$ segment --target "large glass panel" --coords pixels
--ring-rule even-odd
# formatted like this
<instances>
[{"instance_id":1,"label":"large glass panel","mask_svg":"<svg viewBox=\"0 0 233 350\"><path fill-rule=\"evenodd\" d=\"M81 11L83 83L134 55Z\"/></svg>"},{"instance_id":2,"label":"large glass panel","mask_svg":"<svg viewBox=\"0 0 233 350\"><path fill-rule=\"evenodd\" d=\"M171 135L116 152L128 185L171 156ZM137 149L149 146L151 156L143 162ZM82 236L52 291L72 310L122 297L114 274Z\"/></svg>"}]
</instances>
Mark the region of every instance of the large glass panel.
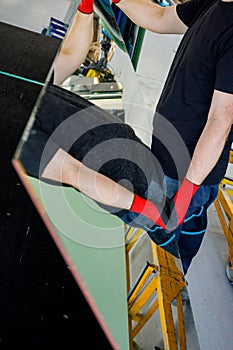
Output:
<instances>
[{"instance_id":1,"label":"large glass panel","mask_svg":"<svg viewBox=\"0 0 233 350\"><path fill-rule=\"evenodd\" d=\"M175 281L179 275L181 286L183 273L179 258L169 254L157 261L156 249L151 243L146 232L141 233L137 244L125 260L127 246L137 236L138 230L134 230L133 235L129 237L130 228L120 218L124 214L107 205L100 205L88 195L89 187L81 192L67 180L62 172L64 163L69 165L70 158L62 152L58 168L53 168L56 174L48 179L43 176L45 170L52 159L58 155L60 147L67 152L73 149L71 156L77 155L77 150L84 153L77 158L84 164L96 170L103 169L108 175L111 168L117 180L122 172L123 176L119 183L132 191L135 184L128 181L136 175L127 174L126 165L121 159L134 163L152 180L153 171L143 168L152 156L147 147L142 144L149 145L151 138L151 111L146 108L140 86L109 1L99 0L95 2L94 31L93 41L85 59L76 70L61 83L53 85L52 81L61 48L52 66L16 151L13 161L14 166L67 264L114 348L125 350L129 349L132 336L128 322L127 294L131 297L132 289L137 285L139 276L148 262L159 267L161 262L168 259L174 268L173 275L168 277ZM47 35L51 33L51 16L65 23L64 29L69 31L72 26L79 1L59 1L54 3L43 1L32 2L24 1L16 2L13 12L13 2L9 1L3 5L2 18L5 22ZM151 345L160 347L164 344L163 331L158 314L151 319L148 333L148 326L143 328L135 339L136 343ZM193 344L195 350L199 348L190 303L184 307L186 335L188 344ZM121 127L126 121L137 135L125 142L121 136ZM27 15L11 16L17 7L19 11L27 10ZM171 306L177 332L177 310L175 305ZM155 179L159 178L160 170L155 163ZM157 185L152 181L157 190L163 190L163 185L158 181ZM163 300L156 293L150 297L154 300ZM99 180L93 174L89 184ZM139 146L135 146L136 136L140 138ZM97 193L103 200L103 193ZM116 153L109 152L114 148ZM64 17L59 15L64 11ZM129 261L130 268L126 267Z\"/></svg>"}]
</instances>

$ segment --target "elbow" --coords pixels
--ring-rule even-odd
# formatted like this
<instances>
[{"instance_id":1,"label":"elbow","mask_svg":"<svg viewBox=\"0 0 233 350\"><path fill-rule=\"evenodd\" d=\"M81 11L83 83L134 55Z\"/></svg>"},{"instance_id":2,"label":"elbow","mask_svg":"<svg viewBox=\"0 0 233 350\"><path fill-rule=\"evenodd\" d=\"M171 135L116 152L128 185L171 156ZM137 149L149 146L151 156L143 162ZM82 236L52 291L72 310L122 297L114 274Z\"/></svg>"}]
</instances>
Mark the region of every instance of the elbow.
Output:
<instances>
[{"instance_id":1,"label":"elbow","mask_svg":"<svg viewBox=\"0 0 233 350\"><path fill-rule=\"evenodd\" d=\"M221 122L224 126L227 134L229 133L232 127L233 123L233 105L231 106L226 106L225 109L222 114Z\"/></svg>"},{"instance_id":2,"label":"elbow","mask_svg":"<svg viewBox=\"0 0 233 350\"><path fill-rule=\"evenodd\" d=\"M233 103L229 103L231 104L227 104L225 107L224 112L225 112L224 114L226 122L227 123L230 125L232 125L233 123Z\"/></svg>"}]
</instances>

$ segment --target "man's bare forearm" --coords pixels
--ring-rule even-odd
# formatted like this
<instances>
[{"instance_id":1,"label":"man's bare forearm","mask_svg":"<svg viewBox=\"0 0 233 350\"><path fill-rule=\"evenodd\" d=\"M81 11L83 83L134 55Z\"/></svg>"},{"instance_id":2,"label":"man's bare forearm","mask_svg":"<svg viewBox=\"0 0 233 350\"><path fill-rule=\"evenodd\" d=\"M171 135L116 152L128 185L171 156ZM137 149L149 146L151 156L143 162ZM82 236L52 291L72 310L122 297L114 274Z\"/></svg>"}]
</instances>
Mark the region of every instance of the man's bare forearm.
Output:
<instances>
[{"instance_id":1,"label":"man's bare forearm","mask_svg":"<svg viewBox=\"0 0 233 350\"><path fill-rule=\"evenodd\" d=\"M176 13L176 5L166 7L162 7L159 5L149 0L120 0L117 5L134 23L141 27L156 33L182 34L186 31L186 26L180 21Z\"/></svg>"},{"instance_id":2,"label":"man's bare forearm","mask_svg":"<svg viewBox=\"0 0 233 350\"><path fill-rule=\"evenodd\" d=\"M86 166L63 150L59 149L43 171L42 178L53 180L61 183L65 183L77 189L89 197L100 203L118 208L130 209L134 197L134 193L107 177L97 172Z\"/></svg>"}]
</instances>

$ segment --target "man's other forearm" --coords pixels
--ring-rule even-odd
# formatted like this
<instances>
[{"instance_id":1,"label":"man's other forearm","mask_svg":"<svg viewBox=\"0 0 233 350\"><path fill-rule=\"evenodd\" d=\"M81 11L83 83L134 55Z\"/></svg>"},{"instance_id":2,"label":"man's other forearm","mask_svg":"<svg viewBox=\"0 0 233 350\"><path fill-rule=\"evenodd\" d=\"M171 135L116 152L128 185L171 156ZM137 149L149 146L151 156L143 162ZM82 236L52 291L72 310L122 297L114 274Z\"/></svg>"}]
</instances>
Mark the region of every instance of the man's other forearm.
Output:
<instances>
[{"instance_id":1,"label":"man's other forearm","mask_svg":"<svg viewBox=\"0 0 233 350\"><path fill-rule=\"evenodd\" d=\"M176 13L176 5L165 7L163 7L149 0L120 0L117 5L134 23L141 27L156 33L173 34L183 34L187 28L179 19Z\"/></svg>"},{"instance_id":2,"label":"man's other forearm","mask_svg":"<svg viewBox=\"0 0 233 350\"><path fill-rule=\"evenodd\" d=\"M69 76L75 72L84 61L88 53L93 40L93 14L85 14L77 11L74 18L70 28L65 38L60 52L56 60L54 70L54 84L60 84Z\"/></svg>"},{"instance_id":3,"label":"man's other forearm","mask_svg":"<svg viewBox=\"0 0 233 350\"><path fill-rule=\"evenodd\" d=\"M196 146L189 169L186 176L190 181L198 185L202 183L214 167L219 159L232 126L233 122L233 94L222 92L214 89L214 91L206 125Z\"/></svg>"}]
</instances>

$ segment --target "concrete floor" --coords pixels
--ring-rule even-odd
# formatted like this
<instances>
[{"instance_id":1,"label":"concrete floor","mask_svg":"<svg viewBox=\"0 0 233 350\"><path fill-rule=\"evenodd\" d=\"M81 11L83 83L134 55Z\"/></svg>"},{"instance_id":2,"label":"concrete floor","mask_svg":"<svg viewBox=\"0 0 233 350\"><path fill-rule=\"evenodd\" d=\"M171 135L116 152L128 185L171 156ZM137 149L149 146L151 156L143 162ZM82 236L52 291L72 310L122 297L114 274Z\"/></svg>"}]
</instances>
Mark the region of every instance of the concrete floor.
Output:
<instances>
[{"instance_id":1,"label":"concrete floor","mask_svg":"<svg viewBox=\"0 0 233 350\"><path fill-rule=\"evenodd\" d=\"M233 289L226 277L225 268L228 257L228 247L220 224L218 219L214 205L209 208L209 225L201 248L198 254L194 259L187 275L187 279L189 283L188 288L195 324L197 331L201 350L208 350L212 349L225 350L231 350L233 347L233 334L232 330L233 312ZM141 82L146 100L149 108L153 109L157 100L174 54L181 37L169 35L164 36L146 32L137 69L137 73L138 77ZM193 326L192 322L187 324L187 336L190 341L188 344L188 350L194 350L198 349L192 342L193 338L190 333ZM142 349L145 350L152 350L150 343ZM149 333L154 331L152 322L152 329L148 330Z\"/></svg>"}]
</instances>

